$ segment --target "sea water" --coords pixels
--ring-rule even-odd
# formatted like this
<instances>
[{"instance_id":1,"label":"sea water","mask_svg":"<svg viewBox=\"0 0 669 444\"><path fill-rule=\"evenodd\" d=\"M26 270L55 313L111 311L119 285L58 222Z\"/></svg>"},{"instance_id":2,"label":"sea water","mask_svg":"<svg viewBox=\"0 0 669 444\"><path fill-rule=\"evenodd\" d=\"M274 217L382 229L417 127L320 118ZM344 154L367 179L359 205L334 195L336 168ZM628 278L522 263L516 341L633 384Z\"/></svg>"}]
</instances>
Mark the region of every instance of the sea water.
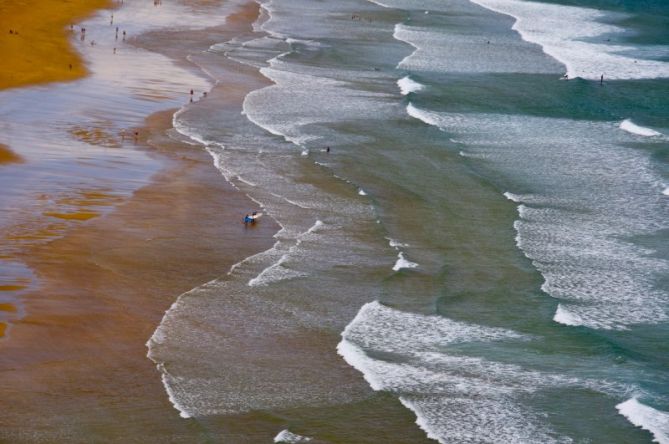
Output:
<instances>
[{"instance_id":1,"label":"sea water","mask_svg":"<svg viewBox=\"0 0 669 444\"><path fill-rule=\"evenodd\" d=\"M481 442L669 442L669 281L669 224L667 156L669 152L669 8L661 1L608 3L594 0L550 2L510 0L406 0L314 2L303 0L263 0L262 13L250 33L212 47L198 60L218 82L216 67L235 63L258 70L268 80L247 95L241 110L218 107L214 100L184 108L174 118L176 130L205 146L223 175L281 225L273 248L236 264L229 274L178 297L149 342L149 357L156 362L171 401L184 418L243 418L251 425L276 421L273 437L291 442Z\"/></svg>"}]
</instances>

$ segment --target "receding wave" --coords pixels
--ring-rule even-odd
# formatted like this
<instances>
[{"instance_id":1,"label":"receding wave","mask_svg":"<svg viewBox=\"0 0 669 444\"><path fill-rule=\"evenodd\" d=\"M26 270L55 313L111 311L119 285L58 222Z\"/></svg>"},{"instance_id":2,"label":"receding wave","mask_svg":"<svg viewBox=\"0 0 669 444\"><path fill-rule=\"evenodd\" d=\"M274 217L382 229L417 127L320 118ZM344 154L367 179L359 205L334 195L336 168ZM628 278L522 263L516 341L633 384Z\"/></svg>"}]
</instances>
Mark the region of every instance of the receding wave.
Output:
<instances>
[{"instance_id":1,"label":"receding wave","mask_svg":"<svg viewBox=\"0 0 669 444\"><path fill-rule=\"evenodd\" d=\"M348 363L362 373L365 379L374 390L391 392L398 395L402 403L417 415L417 424L432 438L442 443L454 443L467 442L473 435L482 442L571 442L570 438L557 435L546 422L542 413L529 408L519 400L542 390L563 386L583 387L601 391L605 385L536 371L526 370L521 367L473 357L444 353L451 347L467 343L486 344L502 346L509 341L528 341L532 338L507 329L496 328L455 321L444 317L424 315L400 311L373 301L363 306L355 318L344 330L337 351Z\"/></svg>"},{"instance_id":2,"label":"receding wave","mask_svg":"<svg viewBox=\"0 0 669 444\"><path fill-rule=\"evenodd\" d=\"M519 219L514 225L518 233L517 244L544 277L543 290L560 301L554 320L567 325L581 325L601 329L625 329L634 324L663 322L669 318L669 294L655 284L658 278L669 271L669 261L653 256L652 251L622 239L635 235L652 234L667 227L667 208L663 198L657 191L662 179L650 165L647 153L627 149L623 145L636 139L625 132L612 133L610 124L521 116L440 113L424 110L409 103L406 110L410 115L479 148L470 150L509 175L535 184L536 194L519 196L511 191L504 194L508 199L525 202L518 207ZM603 176L607 181L607 187L600 186ZM635 199L631 201L626 197L634 192Z\"/></svg>"},{"instance_id":3,"label":"receding wave","mask_svg":"<svg viewBox=\"0 0 669 444\"><path fill-rule=\"evenodd\" d=\"M630 45L616 44L593 40L598 37L625 33L625 29L602 22L609 16L600 10L578 7L517 0L471 0L485 8L514 17L516 21L513 27L526 40L540 45L546 53L567 66L567 74L569 78L579 77L587 79L599 80L602 75L607 79L636 79L669 77L669 63L660 61L629 57L620 53L641 49Z\"/></svg>"},{"instance_id":4,"label":"receding wave","mask_svg":"<svg viewBox=\"0 0 669 444\"><path fill-rule=\"evenodd\" d=\"M624 416L633 424L652 433L654 438L653 441L662 444L669 444L669 413L662 412L639 402L635 397L617 405L616 407L620 414Z\"/></svg>"}]
</instances>

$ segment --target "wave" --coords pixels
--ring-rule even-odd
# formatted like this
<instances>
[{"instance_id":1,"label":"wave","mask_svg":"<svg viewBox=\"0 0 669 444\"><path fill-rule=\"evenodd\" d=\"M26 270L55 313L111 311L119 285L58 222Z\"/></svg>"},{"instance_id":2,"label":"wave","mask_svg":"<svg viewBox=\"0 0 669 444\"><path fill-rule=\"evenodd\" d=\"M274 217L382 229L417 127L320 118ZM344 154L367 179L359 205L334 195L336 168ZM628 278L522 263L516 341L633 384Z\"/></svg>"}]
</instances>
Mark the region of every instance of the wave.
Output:
<instances>
[{"instance_id":1,"label":"wave","mask_svg":"<svg viewBox=\"0 0 669 444\"><path fill-rule=\"evenodd\" d=\"M403 252L399 252L398 254L398 258L396 262L392 268L393 271L398 271L402 269L411 269L419 267L419 264L410 261L405 258Z\"/></svg>"},{"instance_id":2,"label":"wave","mask_svg":"<svg viewBox=\"0 0 669 444\"><path fill-rule=\"evenodd\" d=\"M563 385L580 385L581 381L540 372L527 371L517 366L471 357L446 355L443 351L458 344L503 343L507 341L529 340L530 337L506 329L482 326L451 320L445 317L404 312L383 305L378 302L372 302L363 306L343 333L337 351L349 365L360 371L373 390L396 393L404 405L416 414L416 423L431 438L441 443L463 443L474 435L482 442L569 442L568 438L557 438L540 413L530 410L520 399L541 389Z\"/></svg>"},{"instance_id":3,"label":"wave","mask_svg":"<svg viewBox=\"0 0 669 444\"><path fill-rule=\"evenodd\" d=\"M565 65L567 69L567 76L571 78L580 77L586 79L599 80L602 75L607 79L637 79L669 77L669 63L660 61L628 57L620 53L641 49L630 45L614 44L603 40L603 35L621 35L627 31L622 28L601 22L611 15L594 9L516 0L471 0L477 4L493 11L514 17L516 21L513 27L526 41L540 45L544 52Z\"/></svg>"},{"instance_id":4,"label":"wave","mask_svg":"<svg viewBox=\"0 0 669 444\"><path fill-rule=\"evenodd\" d=\"M514 202L519 203L521 202L521 197L515 194L508 192L503 193L503 195L508 199Z\"/></svg>"},{"instance_id":5,"label":"wave","mask_svg":"<svg viewBox=\"0 0 669 444\"><path fill-rule=\"evenodd\" d=\"M657 285L657 278L669 271L669 261L656 256L648 249L627 240L636 235L650 235L667 227L667 208L657 190L662 181L646 153L626 149L625 145L634 139L624 131L612 133L610 124L604 123L528 116L440 113L423 110L409 103L406 110L410 115L449 134L471 146L469 152L484 158L489 165L527 187L531 183L532 192L521 196L507 192L505 198L526 203L518 206L519 219L515 223L517 245L544 277L543 291L561 302L553 320L567 325L583 325L591 328L624 330L635 324L658 323L669 319L666 303L669 299L669 293ZM636 199L628 200L631 192Z\"/></svg>"},{"instance_id":6,"label":"wave","mask_svg":"<svg viewBox=\"0 0 669 444\"><path fill-rule=\"evenodd\" d=\"M274 437L273 442L276 443L299 443L308 442L312 441L312 438L299 435L291 432L286 429L280 432Z\"/></svg>"},{"instance_id":7,"label":"wave","mask_svg":"<svg viewBox=\"0 0 669 444\"><path fill-rule=\"evenodd\" d=\"M402 95L406 95L420 91L424 89L426 86L414 80L409 76L405 76L397 81L397 84L399 87Z\"/></svg>"},{"instance_id":8,"label":"wave","mask_svg":"<svg viewBox=\"0 0 669 444\"><path fill-rule=\"evenodd\" d=\"M629 119L625 119L620 123L619 128L630 133L646 137L660 136L662 134L652 129L640 126L634 123Z\"/></svg>"},{"instance_id":9,"label":"wave","mask_svg":"<svg viewBox=\"0 0 669 444\"><path fill-rule=\"evenodd\" d=\"M653 437L653 441L662 444L669 444L669 413L659 411L641 403L636 398L632 398L617 405L616 408L620 414L626 417L634 425L652 433Z\"/></svg>"},{"instance_id":10,"label":"wave","mask_svg":"<svg viewBox=\"0 0 669 444\"><path fill-rule=\"evenodd\" d=\"M409 59L415 55L420 48L416 43L412 42L412 40L406 36L406 31L407 27L400 23L399 23L394 26L393 38L399 41L406 43L414 48L414 51L410 54L402 59L396 66L397 69L405 65Z\"/></svg>"},{"instance_id":11,"label":"wave","mask_svg":"<svg viewBox=\"0 0 669 444\"><path fill-rule=\"evenodd\" d=\"M296 237L295 241L295 245L291 246L286 253L282 254L277 261L261 271L257 276L248 281L248 286L266 286L272 283L289 279L308 276L308 274L300 271L290 269L283 265L298 251L300 245L307 236L315 232L324 225L322 221L317 220L308 230Z\"/></svg>"},{"instance_id":12,"label":"wave","mask_svg":"<svg viewBox=\"0 0 669 444\"><path fill-rule=\"evenodd\" d=\"M584 321L577 315L571 312L567 309L561 304L558 304L556 311L554 315L553 320L558 323L569 326L579 326L584 324Z\"/></svg>"},{"instance_id":13,"label":"wave","mask_svg":"<svg viewBox=\"0 0 669 444\"><path fill-rule=\"evenodd\" d=\"M406 108L407 114L429 125L437 127L441 129L439 120L435 113L433 113L418 108L411 103L409 103Z\"/></svg>"}]
</instances>

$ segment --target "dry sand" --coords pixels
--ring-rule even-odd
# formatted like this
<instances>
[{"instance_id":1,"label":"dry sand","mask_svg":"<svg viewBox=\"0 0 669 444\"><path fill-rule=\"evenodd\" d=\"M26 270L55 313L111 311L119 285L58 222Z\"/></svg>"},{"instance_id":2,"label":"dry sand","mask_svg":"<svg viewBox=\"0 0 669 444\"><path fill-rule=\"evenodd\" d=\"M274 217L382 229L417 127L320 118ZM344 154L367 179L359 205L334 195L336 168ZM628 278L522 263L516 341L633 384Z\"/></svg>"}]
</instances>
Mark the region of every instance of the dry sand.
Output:
<instances>
[{"instance_id":1,"label":"dry sand","mask_svg":"<svg viewBox=\"0 0 669 444\"><path fill-rule=\"evenodd\" d=\"M0 46L3 58L0 64L0 89L33 84L77 79L85 75L86 70L81 58L71 46L69 40L73 32L81 32L77 26L72 32L69 27L98 9L112 5L111 0L71 0L63 1L41 0L1 0L0 5Z\"/></svg>"}]
</instances>

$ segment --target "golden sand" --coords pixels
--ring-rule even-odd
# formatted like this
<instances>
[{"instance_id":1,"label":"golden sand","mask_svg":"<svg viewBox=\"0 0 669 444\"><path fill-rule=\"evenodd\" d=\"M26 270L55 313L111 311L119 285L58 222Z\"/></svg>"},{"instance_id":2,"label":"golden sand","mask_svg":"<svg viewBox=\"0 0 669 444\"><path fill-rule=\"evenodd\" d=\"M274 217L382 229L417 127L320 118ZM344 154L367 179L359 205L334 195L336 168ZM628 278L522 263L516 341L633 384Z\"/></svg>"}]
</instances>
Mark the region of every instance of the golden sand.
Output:
<instances>
[{"instance_id":1,"label":"golden sand","mask_svg":"<svg viewBox=\"0 0 669 444\"><path fill-rule=\"evenodd\" d=\"M23 159L18 155L11 151L6 145L0 144L0 164L9 163L18 163L23 162Z\"/></svg>"},{"instance_id":2,"label":"golden sand","mask_svg":"<svg viewBox=\"0 0 669 444\"><path fill-rule=\"evenodd\" d=\"M70 25L86 17L96 10L110 5L110 0L1 0L0 5L0 46L3 56L0 65L0 89L56 81L72 80L84 76L86 72L85 66L77 53L71 46L69 40L71 36Z\"/></svg>"},{"instance_id":3,"label":"golden sand","mask_svg":"<svg viewBox=\"0 0 669 444\"><path fill-rule=\"evenodd\" d=\"M85 221L93 218L99 216L99 213L95 212L87 211L78 211L74 212L68 213L48 212L45 212L44 215L61 219L68 220L72 220Z\"/></svg>"},{"instance_id":4,"label":"golden sand","mask_svg":"<svg viewBox=\"0 0 669 444\"><path fill-rule=\"evenodd\" d=\"M27 287L24 285L0 285L0 291L4 291L8 292L19 291L24 289ZM0 306L0 310L3 310L2 305L1 303Z\"/></svg>"},{"instance_id":5,"label":"golden sand","mask_svg":"<svg viewBox=\"0 0 669 444\"><path fill-rule=\"evenodd\" d=\"M8 303L0 303L0 312L4 311L5 312L15 313L17 310L16 306L12 304Z\"/></svg>"}]
</instances>

